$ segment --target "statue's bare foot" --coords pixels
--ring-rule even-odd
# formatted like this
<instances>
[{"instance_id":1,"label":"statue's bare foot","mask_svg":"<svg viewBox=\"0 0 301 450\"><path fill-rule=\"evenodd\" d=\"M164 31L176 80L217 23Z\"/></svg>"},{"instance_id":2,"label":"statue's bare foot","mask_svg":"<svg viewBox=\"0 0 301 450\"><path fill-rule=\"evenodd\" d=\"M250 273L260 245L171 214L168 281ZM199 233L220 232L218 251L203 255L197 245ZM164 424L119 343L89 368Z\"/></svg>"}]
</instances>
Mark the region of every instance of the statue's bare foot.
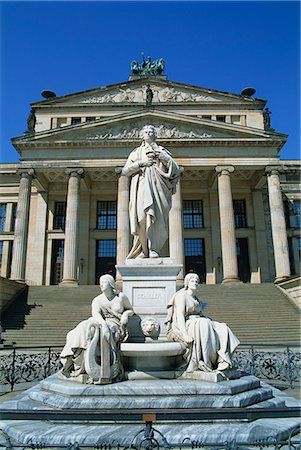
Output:
<instances>
[{"instance_id":1,"label":"statue's bare foot","mask_svg":"<svg viewBox=\"0 0 301 450\"><path fill-rule=\"evenodd\" d=\"M154 251L150 251L149 253L149 257L152 258L159 258L159 255Z\"/></svg>"},{"instance_id":2,"label":"statue's bare foot","mask_svg":"<svg viewBox=\"0 0 301 450\"><path fill-rule=\"evenodd\" d=\"M142 252L137 256L137 258L142 259L142 258L146 258L145 254Z\"/></svg>"}]
</instances>

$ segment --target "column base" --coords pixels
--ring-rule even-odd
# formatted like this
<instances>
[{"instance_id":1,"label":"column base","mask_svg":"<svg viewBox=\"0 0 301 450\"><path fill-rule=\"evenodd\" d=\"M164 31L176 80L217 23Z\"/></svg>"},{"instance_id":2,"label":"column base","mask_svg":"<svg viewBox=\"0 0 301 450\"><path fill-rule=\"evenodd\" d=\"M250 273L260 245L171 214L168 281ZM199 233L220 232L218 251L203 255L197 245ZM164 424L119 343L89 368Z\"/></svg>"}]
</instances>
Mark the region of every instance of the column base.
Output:
<instances>
[{"instance_id":1,"label":"column base","mask_svg":"<svg viewBox=\"0 0 301 450\"><path fill-rule=\"evenodd\" d=\"M286 281L291 277L287 275L287 276L276 277L274 283L276 283L276 284L281 282Z\"/></svg>"},{"instance_id":2,"label":"column base","mask_svg":"<svg viewBox=\"0 0 301 450\"><path fill-rule=\"evenodd\" d=\"M10 278L9 278L10 280L21 284L26 284L26 283L25 279Z\"/></svg>"},{"instance_id":3,"label":"column base","mask_svg":"<svg viewBox=\"0 0 301 450\"><path fill-rule=\"evenodd\" d=\"M221 282L224 284L225 283L242 283L242 282L239 278L235 277L231 277L230 279L230 277L225 279Z\"/></svg>"},{"instance_id":4,"label":"column base","mask_svg":"<svg viewBox=\"0 0 301 450\"><path fill-rule=\"evenodd\" d=\"M61 283L60 282L59 286L66 287L77 287L79 285L78 280L65 279L65 280L63 279Z\"/></svg>"}]
</instances>

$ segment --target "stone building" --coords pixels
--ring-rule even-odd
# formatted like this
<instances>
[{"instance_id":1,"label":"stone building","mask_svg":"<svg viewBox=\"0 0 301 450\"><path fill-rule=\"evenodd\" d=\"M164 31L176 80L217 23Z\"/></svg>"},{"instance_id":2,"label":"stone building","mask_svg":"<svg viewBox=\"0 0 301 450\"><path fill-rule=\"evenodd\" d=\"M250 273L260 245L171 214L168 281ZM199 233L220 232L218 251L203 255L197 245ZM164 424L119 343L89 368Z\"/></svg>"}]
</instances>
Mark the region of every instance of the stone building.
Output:
<instances>
[{"instance_id":1,"label":"stone building","mask_svg":"<svg viewBox=\"0 0 301 450\"><path fill-rule=\"evenodd\" d=\"M115 264L123 264L130 247L128 216L129 187L127 178L119 175L128 155L140 142L140 130L146 124L154 124L157 134L157 141L169 150L182 169L181 180L173 197L173 204L170 216L170 237L165 249L165 255L184 265L184 273L192 270L199 273L203 282L209 284L240 280L246 283L259 283L283 280L299 272L300 262L300 166L298 161L280 160L279 152L285 143L287 136L271 128L265 108L266 101L246 94L237 94L168 81L164 75L148 76L134 75L126 82L47 99L32 103L32 113L28 123L28 131L22 136L11 139L20 156L19 164L0 164L0 247L1 276L33 285L70 284L95 284L102 273L115 271ZM153 96L146 98L148 83Z\"/></svg>"}]
</instances>

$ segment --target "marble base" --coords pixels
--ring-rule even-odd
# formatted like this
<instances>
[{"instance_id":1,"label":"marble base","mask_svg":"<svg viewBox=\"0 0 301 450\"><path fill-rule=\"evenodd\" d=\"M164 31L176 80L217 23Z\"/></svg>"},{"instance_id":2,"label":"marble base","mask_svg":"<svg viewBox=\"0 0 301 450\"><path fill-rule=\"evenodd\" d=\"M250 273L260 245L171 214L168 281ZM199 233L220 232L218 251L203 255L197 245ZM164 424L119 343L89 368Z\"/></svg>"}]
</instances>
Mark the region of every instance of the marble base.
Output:
<instances>
[{"instance_id":1,"label":"marble base","mask_svg":"<svg viewBox=\"0 0 301 450\"><path fill-rule=\"evenodd\" d=\"M240 378L241 374L241 372L235 369L231 369L223 372L206 372L200 371L188 372L180 373L176 372L176 378L183 379L190 379L197 380L201 381L214 382L214 383L223 381L236 379Z\"/></svg>"},{"instance_id":2,"label":"marble base","mask_svg":"<svg viewBox=\"0 0 301 450\"><path fill-rule=\"evenodd\" d=\"M214 383L196 380L156 380L152 379L121 382L109 385L82 385L75 382L60 380L57 374L41 382L36 386L10 400L1 402L1 410L30 410L51 411L69 409L76 411L82 411L81 422L48 422L23 420L17 421L0 421L0 427L15 441L21 444L37 444L43 442L49 445L77 443L81 445L94 446L96 442L106 444L117 442L123 446L130 446L134 435L142 428L142 414L145 409L151 410L166 409L179 408L190 411L194 408L209 408L232 407L263 408L297 406L298 402L266 384L262 383L254 376L246 376L236 379ZM300 422L299 418L284 419L261 419L248 422L244 419L238 420L219 420L196 422L190 419L185 422L169 423L157 421L154 425L165 437L169 443L179 443L186 437L214 445L235 439L236 441L250 444L259 439L266 439L271 436L284 440ZM85 420L85 411L116 409L116 415L121 408L132 410L141 410L141 424L130 421L124 425L115 421L91 423Z\"/></svg>"},{"instance_id":3,"label":"marble base","mask_svg":"<svg viewBox=\"0 0 301 450\"><path fill-rule=\"evenodd\" d=\"M169 258L147 258L143 259L128 259L124 265L117 265L116 268L122 279L122 291L130 300L137 316L141 319L148 317L152 317L158 321L160 326L160 333L158 337L162 338L166 336L166 328L165 324L166 316L166 308L168 303L175 293L177 276L182 268L182 265L173 264L173 261ZM130 321L129 326L130 336L134 339L143 337L139 323L133 324Z\"/></svg>"}]
</instances>

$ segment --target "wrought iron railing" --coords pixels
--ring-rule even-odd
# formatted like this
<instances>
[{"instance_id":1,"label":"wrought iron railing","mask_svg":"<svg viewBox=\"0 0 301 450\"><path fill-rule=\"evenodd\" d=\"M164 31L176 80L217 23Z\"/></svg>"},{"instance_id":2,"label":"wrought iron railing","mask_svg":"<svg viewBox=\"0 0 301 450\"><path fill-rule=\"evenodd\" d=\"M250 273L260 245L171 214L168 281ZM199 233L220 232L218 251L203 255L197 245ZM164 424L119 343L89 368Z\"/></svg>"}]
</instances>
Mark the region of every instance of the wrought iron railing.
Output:
<instances>
[{"instance_id":1,"label":"wrought iron railing","mask_svg":"<svg viewBox=\"0 0 301 450\"><path fill-rule=\"evenodd\" d=\"M271 344L241 344L235 354L233 364L241 371L254 375L263 380L275 385L286 385L290 387L294 387L300 383L301 355L300 346ZM0 356L0 384L9 386L12 391L17 384L42 380L58 371L61 366L59 357L62 347L58 346L43 346L41 347L15 347L10 350L3 350Z\"/></svg>"}]
</instances>

